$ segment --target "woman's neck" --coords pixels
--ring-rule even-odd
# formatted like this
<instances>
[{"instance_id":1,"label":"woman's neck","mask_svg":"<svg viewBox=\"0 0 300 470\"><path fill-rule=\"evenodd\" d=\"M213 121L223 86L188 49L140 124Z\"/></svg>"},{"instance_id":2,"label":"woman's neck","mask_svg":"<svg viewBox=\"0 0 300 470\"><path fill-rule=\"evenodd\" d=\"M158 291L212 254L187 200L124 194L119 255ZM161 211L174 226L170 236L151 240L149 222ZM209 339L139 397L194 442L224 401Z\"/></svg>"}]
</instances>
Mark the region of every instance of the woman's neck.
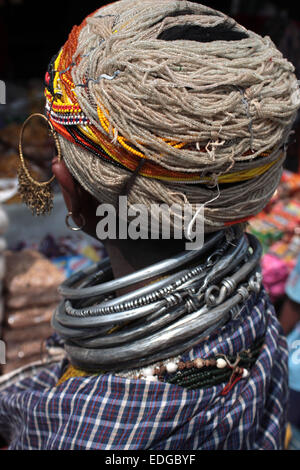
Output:
<instances>
[{"instance_id":1,"label":"woman's neck","mask_svg":"<svg viewBox=\"0 0 300 470\"><path fill-rule=\"evenodd\" d=\"M116 279L125 276L170 257L185 250L185 242L181 240L128 240L110 240L105 242L104 245L109 256L115 280ZM129 287L121 292L123 294L148 284L152 280L147 279L147 281Z\"/></svg>"}]
</instances>

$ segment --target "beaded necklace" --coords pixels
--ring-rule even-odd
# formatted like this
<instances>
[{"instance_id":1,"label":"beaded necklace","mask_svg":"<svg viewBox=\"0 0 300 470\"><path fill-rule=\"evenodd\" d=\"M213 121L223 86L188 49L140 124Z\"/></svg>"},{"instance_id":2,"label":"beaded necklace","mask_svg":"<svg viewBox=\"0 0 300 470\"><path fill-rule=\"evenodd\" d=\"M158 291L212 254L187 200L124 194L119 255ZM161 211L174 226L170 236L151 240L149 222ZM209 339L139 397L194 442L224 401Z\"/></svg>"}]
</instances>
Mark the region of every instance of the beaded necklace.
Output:
<instances>
[{"instance_id":1,"label":"beaded necklace","mask_svg":"<svg viewBox=\"0 0 300 470\"><path fill-rule=\"evenodd\" d=\"M135 379L139 379L147 381L158 381L168 383L192 390L212 387L223 383L227 383L221 394L225 396L238 381L249 377L251 368L255 363L257 359L265 338L260 338L254 342L251 348L243 351L234 356L230 355L228 356L219 354L209 359L197 358L192 361L184 362L178 358L172 358L162 362L145 368L128 371L115 372L114 375L125 378ZM105 371L98 371L92 374L88 372L75 367L69 364L66 370L55 386L58 386L71 378L103 375Z\"/></svg>"}]
</instances>

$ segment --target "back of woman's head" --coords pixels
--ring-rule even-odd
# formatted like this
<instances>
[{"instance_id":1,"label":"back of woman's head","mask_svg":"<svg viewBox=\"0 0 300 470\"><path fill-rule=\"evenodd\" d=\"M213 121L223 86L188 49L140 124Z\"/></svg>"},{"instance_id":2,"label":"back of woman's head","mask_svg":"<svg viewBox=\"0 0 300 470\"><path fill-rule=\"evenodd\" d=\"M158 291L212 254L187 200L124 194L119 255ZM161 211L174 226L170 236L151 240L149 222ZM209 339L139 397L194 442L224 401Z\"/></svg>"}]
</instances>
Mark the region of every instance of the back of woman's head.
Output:
<instances>
[{"instance_id":1,"label":"back of woman's head","mask_svg":"<svg viewBox=\"0 0 300 470\"><path fill-rule=\"evenodd\" d=\"M263 209L275 191L280 179L288 137L300 104L298 86L293 67L276 48L269 37L263 38L237 24L234 20L219 12L193 2L169 0L121 0L100 9L87 17L79 27L74 27L66 43L50 63L46 79L47 113L58 134L64 160L73 177L98 201L118 206L118 198L122 193L128 196L128 208L138 203L150 209L152 204L189 205L196 210L199 205L205 205L204 214L205 232L211 232L248 219ZM182 217L174 216L173 224L181 226L184 222Z\"/></svg>"}]
</instances>

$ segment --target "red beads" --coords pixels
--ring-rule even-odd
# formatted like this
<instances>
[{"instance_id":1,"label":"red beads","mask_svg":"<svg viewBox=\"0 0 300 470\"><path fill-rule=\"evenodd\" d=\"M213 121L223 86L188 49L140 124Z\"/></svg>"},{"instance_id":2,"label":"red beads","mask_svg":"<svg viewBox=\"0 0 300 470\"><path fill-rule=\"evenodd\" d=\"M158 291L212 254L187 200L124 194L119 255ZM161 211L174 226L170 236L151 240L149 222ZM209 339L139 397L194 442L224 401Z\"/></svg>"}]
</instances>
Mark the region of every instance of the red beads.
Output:
<instances>
[{"instance_id":1,"label":"red beads","mask_svg":"<svg viewBox=\"0 0 300 470\"><path fill-rule=\"evenodd\" d=\"M47 86L49 85L50 81L50 76L49 72L46 72L45 77L45 82Z\"/></svg>"}]
</instances>

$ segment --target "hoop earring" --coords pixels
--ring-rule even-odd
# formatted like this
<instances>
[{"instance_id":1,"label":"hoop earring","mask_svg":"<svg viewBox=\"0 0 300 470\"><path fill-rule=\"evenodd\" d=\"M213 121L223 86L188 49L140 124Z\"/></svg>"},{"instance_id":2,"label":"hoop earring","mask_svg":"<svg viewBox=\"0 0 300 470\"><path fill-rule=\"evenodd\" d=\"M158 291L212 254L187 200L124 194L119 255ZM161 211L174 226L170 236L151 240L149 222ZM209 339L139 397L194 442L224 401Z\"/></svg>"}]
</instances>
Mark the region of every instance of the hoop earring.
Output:
<instances>
[{"instance_id":1,"label":"hoop earring","mask_svg":"<svg viewBox=\"0 0 300 470\"><path fill-rule=\"evenodd\" d=\"M45 115L38 113L34 113L26 119L21 128L19 140L19 155L21 163L18 169L19 192L23 201L31 210L34 215L40 215L50 213L53 206L53 192L51 185L55 178L54 174L48 181L42 182L36 181L30 174L26 166L22 146L23 136L26 126L33 117L39 117L45 120L48 124L56 145L59 162L61 159L61 148L54 128L50 120Z\"/></svg>"},{"instance_id":2,"label":"hoop earring","mask_svg":"<svg viewBox=\"0 0 300 470\"><path fill-rule=\"evenodd\" d=\"M80 214L81 221L82 223L80 227L75 227L70 224L69 219L69 218L73 216L73 214L72 212L68 212L65 219L66 225L70 230L75 231L80 231L85 227L86 223L84 216L80 213L79 216Z\"/></svg>"}]
</instances>

